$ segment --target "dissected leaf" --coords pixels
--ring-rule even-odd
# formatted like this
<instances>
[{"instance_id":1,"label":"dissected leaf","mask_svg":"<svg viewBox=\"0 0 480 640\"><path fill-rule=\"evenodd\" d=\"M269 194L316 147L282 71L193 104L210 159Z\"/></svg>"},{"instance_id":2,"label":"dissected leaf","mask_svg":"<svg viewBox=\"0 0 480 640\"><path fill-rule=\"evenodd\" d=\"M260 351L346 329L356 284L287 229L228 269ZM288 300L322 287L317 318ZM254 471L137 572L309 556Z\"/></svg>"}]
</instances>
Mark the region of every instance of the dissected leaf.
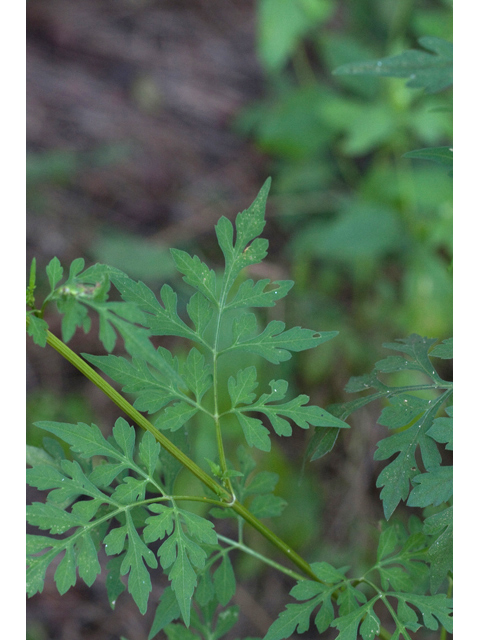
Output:
<instances>
[{"instance_id":1,"label":"dissected leaf","mask_svg":"<svg viewBox=\"0 0 480 640\"><path fill-rule=\"evenodd\" d=\"M292 428L286 417L302 429L308 429L310 425L326 427L343 427L348 428L349 425L317 406L306 405L310 398L305 395L301 395L294 399L281 404L270 404L284 398L289 384L283 380L273 380L269 383L271 388L271 393L261 395L256 402L251 402L254 396L253 390L257 385L255 367L240 371L237 380L230 378L229 383L230 396L234 405L231 411L237 416L249 445L268 451L270 447L268 430L259 419L244 415L248 412L259 412L267 416L278 436L291 436ZM248 402L248 406L235 406L241 402Z\"/></svg>"},{"instance_id":2,"label":"dissected leaf","mask_svg":"<svg viewBox=\"0 0 480 640\"><path fill-rule=\"evenodd\" d=\"M296 327L285 331L285 323L277 320L271 321L261 334L250 338L246 337L252 328L252 322L248 314L237 321L234 327L234 343L226 350L245 351L257 354L275 364L288 360L292 357L290 352L298 352L315 347L335 337L338 332L333 331L321 333Z\"/></svg>"},{"instance_id":3,"label":"dissected leaf","mask_svg":"<svg viewBox=\"0 0 480 640\"><path fill-rule=\"evenodd\" d=\"M453 466L442 466L435 469L431 469L429 472L417 475L413 480L415 485L411 492L407 502L407 506L420 507L425 507L431 505L437 506L449 500L453 493Z\"/></svg>"},{"instance_id":4,"label":"dissected leaf","mask_svg":"<svg viewBox=\"0 0 480 640\"><path fill-rule=\"evenodd\" d=\"M147 508L154 513L159 514L147 518L144 533L145 542L151 542L168 536L159 548L158 553L162 567L167 570L184 622L188 627L190 620L191 601L197 582L197 575L194 568L201 569L205 566L206 553L198 543L216 544L217 538L211 522L201 517L183 510L158 504L152 504ZM186 529L182 528L182 521Z\"/></svg>"},{"instance_id":5,"label":"dissected leaf","mask_svg":"<svg viewBox=\"0 0 480 640\"><path fill-rule=\"evenodd\" d=\"M215 228L219 245L225 257L225 271L222 288L227 295L240 271L247 266L261 262L266 257L268 243L266 239L257 238L263 230L265 225L265 214L266 202L272 179L268 178L265 182L251 206L236 216L235 225L236 234L235 243L233 239L234 231L232 223L225 217L221 218Z\"/></svg>"}]
</instances>

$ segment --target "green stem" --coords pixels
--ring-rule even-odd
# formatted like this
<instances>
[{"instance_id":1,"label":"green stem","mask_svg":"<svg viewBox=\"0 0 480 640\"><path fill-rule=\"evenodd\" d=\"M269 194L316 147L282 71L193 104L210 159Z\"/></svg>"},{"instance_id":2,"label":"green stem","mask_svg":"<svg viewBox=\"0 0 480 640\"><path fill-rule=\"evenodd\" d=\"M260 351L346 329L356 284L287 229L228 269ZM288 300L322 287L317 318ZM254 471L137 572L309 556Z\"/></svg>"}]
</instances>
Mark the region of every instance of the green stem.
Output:
<instances>
[{"instance_id":1,"label":"green stem","mask_svg":"<svg viewBox=\"0 0 480 640\"><path fill-rule=\"evenodd\" d=\"M312 570L309 564L286 543L254 516L248 509L238 502L234 502L230 507L247 522L253 526L257 531L267 539L299 568L312 580L319 582L318 578Z\"/></svg>"},{"instance_id":2,"label":"green stem","mask_svg":"<svg viewBox=\"0 0 480 640\"><path fill-rule=\"evenodd\" d=\"M93 383L139 426L153 434L157 441L186 468L219 497L228 502L232 499L229 493L177 447L122 396L79 356L53 334L47 330L47 343L82 373L88 379Z\"/></svg>"},{"instance_id":3,"label":"green stem","mask_svg":"<svg viewBox=\"0 0 480 640\"><path fill-rule=\"evenodd\" d=\"M223 507L230 507L239 515L275 546L311 579L318 581L309 564L287 544L260 521L247 509L236 501L235 497L213 479L177 447L153 425L120 394L81 358L51 332L47 330L47 343L99 388L108 397L131 419L139 426L153 434L158 442L185 467L222 500Z\"/></svg>"},{"instance_id":4,"label":"green stem","mask_svg":"<svg viewBox=\"0 0 480 640\"><path fill-rule=\"evenodd\" d=\"M82 373L88 379L92 382L108 397L130 418L140 427L150 432L162 446L207 487L221 498L224 508L231 508L268 540L310 579L317 582L321 582L312 570L310 566L299 554L259 520L245 507L236 501L235 496L230 494L178 448L151 423L79 356L52 333L47 330L47 343ZM298 579L303 577L260 555L239 542L234 544L243 550L260 559L273 567ZM388 640L392 636L385 629L381 628L377 636L383 640ZM193 496L179 496L175 499L184 499L193 500ZM203 503L207 500L200 498Z\"/></svg>"},{"instance_id":5,"label":"green stem","mask_svg":"<svg viewBox=\"0 0 480 640\"><path fill-rule=\"evenodd\" d=\"M304 576L296 572L285 567L252 549L241 542L233 540L217 533L218 539L229 545L229 547L243 551L243 552L252 556L264 563L298 581L304 580Z\"/></svg>"}]
</instances>

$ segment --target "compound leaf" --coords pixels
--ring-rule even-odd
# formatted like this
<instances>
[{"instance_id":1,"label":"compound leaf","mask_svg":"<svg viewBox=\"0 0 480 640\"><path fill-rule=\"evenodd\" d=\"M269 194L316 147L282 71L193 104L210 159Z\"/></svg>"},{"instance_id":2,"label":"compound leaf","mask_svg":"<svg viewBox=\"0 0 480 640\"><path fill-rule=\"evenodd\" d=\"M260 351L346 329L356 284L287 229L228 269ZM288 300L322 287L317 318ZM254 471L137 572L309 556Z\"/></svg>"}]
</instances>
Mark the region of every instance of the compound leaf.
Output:
<instances>
[{"instance_id":1,"label":"compound leaf","mask_svg":"<svg viewBox=\"0 0 480 640\"><path fill-rule=\"evenodd\" d=\"M205 565L206 553L197 543L216 544L217 538L212 523L196 515L177 508L156 504L152 504L147 508L154 513L158 514L147 518L144 533L145 542L151 542L168 536L159 548L158 553L162 567L169 570L169 578L185 623L188 627L190 620L191 601L197 582L197 576L194 568L203 569ZM182 521L186 529L182 528Z\"/></svg>"},{"instance_id":2,"label":"compound leaf","mask_svg":"<svg viewBox=\"0 0 480 640\"><path fill-rule=\"evenodd\" d=\"M397 594L391 594L400 601L407 602L417 608L420 612L422 616L424 625L427 629L434 630L438 629L439 623L445 628L447 632L452 633L453 629L453 622L451 614L452 610L452 603L451 599L447 598L445 594L430 595L412 594Z\"/></svg>"},{"instance_id":3,"label":"compound leaf","mask_svg":"<svg viewBox=\"0 0 480 640\"><path fill-rule=\"evenodd\" d=\"M385 516L388 520L401 500L407 500L410 491L411 481L418 473L418 467L415 456L416 448L420 445L423 461L428 471L440 463L440 455L433 441L426 433L433 423L434 418L440 406L444 400L442 396L440 398L430 403L428 410L405 431L399 432L379 442L374 456L375 460L385 460L398 453L397 457L385 467L379 475L377 481L377 487L383 487L380 495L383 502Z\"/></svg>"},{"instance_id":4,"label":"compound leaf","mask_svg":"<svg viewBox=\"0 0 480 640\"><path fill-rule=\"evenodd\" d=\"M234 406L231 410L238 418L250 446L267 447L261 450L268 451L270 447L268 430L263 425L260 420L245 416L246 412L260 412L267 416L278 436L289 436L293 433L290 423L283 416L289 419L302 429L308 429L310 425L329 427L349 427L346 423L317 406L305 406L309 399L307 395L301 395L290 401L280 404L269 404L273 401L284 399L289 384L283 380L270 380L271 394L262 394L256 402L251 403L253 395L252 391L256 386L255 378L256 376L255 367L241 371L237 379L229 378L229 390ZM250 405L243 407L234 405L239 402L239 398L243 398L242 402L249 401Z\"/></svg>"},{"instance_id":5,"label":"compound leaf","mask_svg":"<svg viewBox=\"0 0 480 640\"><path fill-rule=\"evenodd\" d=\"M234 324L234 342L226 351L232 350L252 352L275 364L288 360L292 357L290 352L298 352L318 346L336 336L338 332L333 331L320 333L312 330L295 327L285 331L285 323L275 320L270 322L261 334L250 338L245 337L253 327L253 320L248 317L253 314L247 314Z\"/></svg>"}]
</instances>

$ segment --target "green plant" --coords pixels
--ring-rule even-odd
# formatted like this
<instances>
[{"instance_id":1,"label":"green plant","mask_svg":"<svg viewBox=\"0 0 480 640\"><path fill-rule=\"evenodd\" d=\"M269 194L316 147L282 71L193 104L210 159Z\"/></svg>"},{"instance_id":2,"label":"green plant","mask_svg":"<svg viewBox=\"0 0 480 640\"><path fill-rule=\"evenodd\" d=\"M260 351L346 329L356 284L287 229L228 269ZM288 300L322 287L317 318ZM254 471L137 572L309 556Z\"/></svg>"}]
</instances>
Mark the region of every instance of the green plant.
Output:
<instances>
[{"instance_id":1,"label":"green plant","mask_svg":"<svg viewBox=\"0 0 480 640\"><path fill-rule=\"evenodd\" d=\"M219 373L222 360L240 352L278 364L291 358L292 353L314 348L333 338L337 332L285 327L281 320L272 320L259 332L257 315L250 309L271 307L287 295L294 282L244 279L243 270L266 258L268 241L259 237L265 227L265 206L271 180L267 180L252 205L236 217L235 226L222 217L215 228L225 265L220 274L184 251L171 250L175 266L194 291L186 306L187 322L177 313L177 295L168 284L160 290L161 304L151 289L115 268L98 264L84 270L84 261L75 259L64 282L61 262L54 257L46 268L50 291L41 305L35 303L36 265L33 261L27 293L27 328L35 343L53 347L109 397L130 420L120 417L107 438L96 425L39 421L35 425L56 438L45 437L42 448L28 446L28 484L49 492L45 503L36 502L27 508L28 523L53 535L28 534L28 595L42 591L47 567L62 553L54 578L61 595L81 578L91 586L100 572L98 554L101 547L109 557L107 591L112 608L125 587L121 577L128 574L128 590L142 613L146 613L151 586L150 569L162 568L170 581L158 604L150 638L164 628L169 638L217 640L227 633L239 618L238 607L229 605L237 586L230 553L241 550L298 581L290 593L297 602L289 604L267 632L266 640L279 640L308 630L312 613L319 634L331 626L339 631L338 639L407 638L421 627L451 631L450 564L445 550L450 546L451 467L442 464L441 443L451 449L451 383L440 378L430 358L451 358L451 341L437 342L416 336L384 346L402 353L378 362L372 374L350 380L347 391L373 390L372 394L326 409L309 404L309 396L288 397L288 381L272 379L269 390L257 395L257 368L252 364L226 379ZM336 568L324 560L307 561L263 523L265 518L280 516L286 503L273 493L278 478L267 470L256 471L256 461L243 445L234 452L224 450L226 430L241 430L248 447L269 453L272 433L263 423L268 421L277 436L290 437L293 427L315 428L307 453L312 461L331 450L351 411L377 399L388 399L379 421L396 432L379 443L376 459L393 459L378 478L387 521L402 500L410 506L426 508L425 519L412 516L406 527L399 522L381 524L376 563L361 575L348 576L348 567ZM78 327L90 331L92 310L99 316L99 337L108 355L77 355L66 344ZM214 442L209 458L193 461L186 453L198 417L208 421ZM244 536L244 523L251 525L296 567L294 571L250 547ZM158 336L177 336L194 345L181 357L152 342ZM176 493L177 477L185 468L203 484L204 492ZM51 333L43 316L48 303L55 303L62 316L62 341ZM236 523L236 538L217 533L214 518L232 518ZM414 371L414 383L393 385L381 379ZM89 365L93 365L121 386L123 393L134 398L133 405ZM126 355L112 355L119 334L123 339ZM119 292L122 301L109 299L111 285ZM201 504L202 515L188 509L187 504ZM68 457L57 439L70 445ZM146 431L139 436L129 420ZM380 615L392 632L381 626Z\"/></svg>"},{"instance_id":2,"label":"green plant","mask_svg":"<svg viewBox=\"0 0 480 640\"><path fill-rule=\"evenodd\" d=\"M439 148L435 158L451 163L452 120L451 115L451 3L447 1L387 3L377 0L350 0L340 3L329 0L258 0L257 48L265 79L263 96L240 113L235 130L248 137L265 156L274 187L271 197L275 213L275 223L286 239L280 260L288 262L295 284L290 322L319 320L321 324L336 326L343 338L341 344L329 343L317 359L315 351L306 358L311 364L304 376L316 384L329 384L332 369L340 358L351 371L362 372L372 360L371 331L375 326L376 344L413 331L426 335L451 336L452 283L447 269L452 257L452 181L444 179L444 167L412 159L428 148ZM329 73L341 67L354 73ZM398 58L406 54L408 65Z\"/></svg>"}]
</instances>

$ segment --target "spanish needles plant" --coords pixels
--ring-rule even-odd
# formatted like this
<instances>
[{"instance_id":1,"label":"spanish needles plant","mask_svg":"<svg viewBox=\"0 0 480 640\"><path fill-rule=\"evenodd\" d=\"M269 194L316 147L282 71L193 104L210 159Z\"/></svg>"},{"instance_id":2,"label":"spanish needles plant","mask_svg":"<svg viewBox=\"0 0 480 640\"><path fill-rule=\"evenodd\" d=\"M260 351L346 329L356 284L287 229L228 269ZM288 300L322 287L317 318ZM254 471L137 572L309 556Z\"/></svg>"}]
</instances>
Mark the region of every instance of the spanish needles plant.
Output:
<instances>
[{"instance_id":1,"label":"spanish needles plant","mask_svg":"<svg viewBox=\"0 0 480 640\"><path fill-rule=\"evenodd\" d=\"M311 404L305 394L287 400L288 381L272 379L268 390L258 389L257 370L253 363L225 379L220 374L220 362L236 353L249 353L276 365L333 338L337 332L285 327L281 320L271 320L262 330L252 309L270 307L287 295L294 282L244 279L242 271L266 258L268 241L259 237L265 227L265 209L270 183L267 179L252 205L232 222L222 216L215 229L225 266L219 275L197 257L173 248L172 255L176 267L193 291L183 320L177 310L178 296L167 283L160 290L160 301L151 289L117 269L99 263L84 270L83 259L73 261L66 279L60 261L53 257L46 269L50 291L41 305L35 301L36 265L33 261L27 291L27 331L37 345L53 347L124 411L107 438L95 424L42 421L35 425L58 439L45 438L42 448L29 446L27 479L30 486L49 491L46 502L27 506L27 522L51 535L27 535L29 596L43 590L47 567L61 555L54 577L60 595L76 584L77 574L91 587L101 570L98 554L101 547L109 558L107 592L112 609L126 587L143 615L152 589L150 571L161 567L170 580L159 601L149 639L164 629L168 638L218 640L231 629L239 617L239 608L229 604L237 591L231 552L246 552L297 581L290 592L293 599L269 629L265 640L280 640L308 630L312 623L320 634L333 626L339 640L408 639L420 629L438 630L442 639L452 630L451 599L452 467L443 463L442 449L452 450L452 383L441 378L433 362L452 357L452 340L440 342L415 335L383 346L396 352L377 363L372 373L349 380L347 392L366 394L325 409ZM254 472L256 464L245 445L232 452L225 449L225 429L240 429L249 448L270 452L272 436L289 437L295 428L314 429L305 457L314 460L330 452L350 413L375 400L385 402L379 421L393 432L380 442L374 458L389 461L378 478L386 521L381 522L375 563L360 575L350 575L348 566L337 568L321 558L304 559L262 521L282 513L284 501L273 493L278 478L269 471ZM99 337L108 355L77 355L66 345L78 327L91 330L91 311L99 315ZM191 460L185 440L199 415L209 424L216 444L208 459ZM242 533L246 522L275 546L295 567L283 566L247 545ZM204 485L204 493L185 495L176 491L179 470L187 469ZM189 341L190 349L184 358L152 343L152 337L175 336ZM43 316L47 305L54 302L62 316L62 341L51 333ZM409 506L426 509L423 519L413 515L406 525L389 520L402 500ZM213 518L234 518L238 535L229 539L216 531ZM187 509L191 502L199 502L211 509L206 518ZM119 335L128 355L112 354ZM123 395L112 387L96 369L120 385ZM122 301L108 299L113 284ZM405 372L412 372L412 382L404 383ZM57 439L70 446L68 457ZM228 393L228 407L219 400ZM128 575L127 588L121 578Z\"/></svg>"}]
</instances>

